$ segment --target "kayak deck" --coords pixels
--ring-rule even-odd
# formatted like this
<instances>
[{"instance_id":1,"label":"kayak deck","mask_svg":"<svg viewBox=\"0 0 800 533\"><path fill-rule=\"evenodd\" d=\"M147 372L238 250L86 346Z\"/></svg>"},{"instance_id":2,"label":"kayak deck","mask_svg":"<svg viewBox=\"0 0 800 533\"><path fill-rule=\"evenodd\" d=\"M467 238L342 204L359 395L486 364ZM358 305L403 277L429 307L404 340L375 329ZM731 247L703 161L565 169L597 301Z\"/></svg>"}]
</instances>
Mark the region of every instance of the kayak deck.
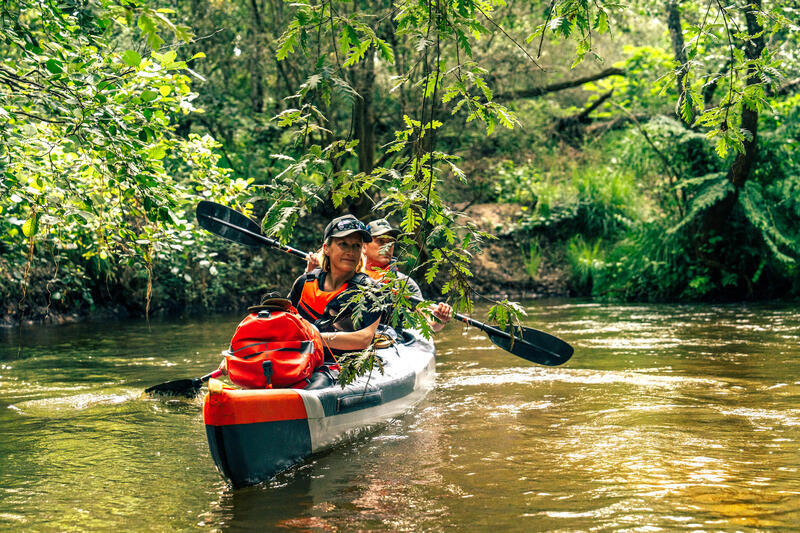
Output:
<instances>
[{"instance_id":1,"label":"kayak deck","mask_svg":"<svg viewBox=\"0 0 800 533\"><path fill-rule=\"evenodd\" d=\"M376 350L383 364L384 374L375 369L371 375L362 376L344 388L337 384L330 387L316 390L288 389L254 389L248 390L224 388L207 393L204 404L204 419L211 455L219 471L236 487L260 483L312 455L372 429L379 424L402 414L421 400L433 386L435 374L435 348L431 342L415 333L409 342Z\"/></svg>"}]
</instances>

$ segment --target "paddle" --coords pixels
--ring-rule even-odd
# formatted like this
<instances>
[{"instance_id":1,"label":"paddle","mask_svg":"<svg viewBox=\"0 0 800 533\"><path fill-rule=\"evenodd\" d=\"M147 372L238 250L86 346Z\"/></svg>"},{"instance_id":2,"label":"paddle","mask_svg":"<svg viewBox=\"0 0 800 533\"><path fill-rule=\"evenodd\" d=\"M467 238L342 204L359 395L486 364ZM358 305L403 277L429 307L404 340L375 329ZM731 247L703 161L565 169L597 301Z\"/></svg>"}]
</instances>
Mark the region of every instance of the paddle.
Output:
<instances>
[{"instance_id":1,"label":"paddle","mask_svg":"<svg viewBox=\"0 0 800 533\"><path fill-rule=\"evenodd\" d=\"M143 391L147 394L153 394L173 396L183 396L191 398L197 395L203 383L207 382L211 378L215 378L222 375L222 370L218 369L200 378L182 379L174 380L149 387Z\"/></svg>"},{"instance_id":2,"label":"paddle","mask_svg":"<svg viewBox=\"0 0 800 533\"><path fill-rule=\"evenodd\" d=\"M548 366L557 366L569 360L574 351L573 347L559 338L544 332L523 326L516 326L505 331L478 321L466 316L456 313L455 318L469 325L480 329L486 333L494 344L511 353L532 362ZM303 259L307 258L307 253L282 244L261 234L260 226L248 217L228 207L209 201L200 201L196 209L196 215L200 226L208 231L231 241L250 246L269 246ZM412 297L411 302L418 304L424 300Z\"/></svg>"}]
</instances>

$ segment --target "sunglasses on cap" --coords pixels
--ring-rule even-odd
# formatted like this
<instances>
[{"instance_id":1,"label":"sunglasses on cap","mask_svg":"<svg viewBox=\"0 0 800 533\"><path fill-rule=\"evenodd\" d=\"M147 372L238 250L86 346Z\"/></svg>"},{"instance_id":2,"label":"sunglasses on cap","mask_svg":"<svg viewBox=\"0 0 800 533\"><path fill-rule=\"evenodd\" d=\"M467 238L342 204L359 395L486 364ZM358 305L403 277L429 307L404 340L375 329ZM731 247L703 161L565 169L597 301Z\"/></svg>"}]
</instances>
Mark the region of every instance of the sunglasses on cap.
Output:
<instances>
[{"instance_id":1,"label":"sunglasses on cap","mask_svg":"<svg viewBox=\"0 0 800 533\"><path fill-rule=\"evenodd\" d=\"M340 221L334 225L331 229L329 233L333 233L341 231L356 230L366 230L366 226L360 221L355 219L348 219Z\"/></svg>"},{"instance_id":2,"label":"sunglasses on cap","mask_svg":"<svg viewBox=\"0 0 800 533\"><path fill-rule=\"evenodd\" d=\"M364 224L353 216L346 216L329 224L324 233L324 240L336 236L342 236L354 232L358 232L361 236L364 242L370 242L372 239Z\"/></svg>"}]
</instances>

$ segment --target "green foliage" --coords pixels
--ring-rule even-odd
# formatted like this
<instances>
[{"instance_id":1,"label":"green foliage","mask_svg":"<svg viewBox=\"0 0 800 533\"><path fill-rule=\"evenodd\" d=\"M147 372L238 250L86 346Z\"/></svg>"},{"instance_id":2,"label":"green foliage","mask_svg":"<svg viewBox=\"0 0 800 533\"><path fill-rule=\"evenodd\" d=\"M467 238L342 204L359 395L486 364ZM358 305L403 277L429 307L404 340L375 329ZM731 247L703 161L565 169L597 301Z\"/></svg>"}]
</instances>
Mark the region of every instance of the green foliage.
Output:
<instances>
[{"instance_id":1,"label":"green foliage","mask_svg":"<svg viewBox=\"0 0 800 533\"><path fill-rule=\"evenodd\" d=\"M605 298L644 301L673 301L683 298L699 298L708 292L708 288L702 285L702 280L708 279L708 270L696 264L686 250L692 245L683 233L667 233L665 227L657 222L642 224L634 228L608 252L601 267L592 270L592 294Z\"/></svg>"},{"instance_id":2,"label":"green foliage","mask_svg":"<svg viewBox=\"0 0 800 533\"><path fill-rule=\"evenodd\" d=\"M740 196L739 202L747 219L760 234L775 258L782 263L789 265L794 264L800 255L800 241L797 234L787 235L774 222L773 210L765 200L762 187L756 182L747 182ZM797 183L788 186L796 188Z\"/></svg>"},{"instance_id":3,"label":"green foliage","mask_svg":"<svg viewBox=\"0 0 800 533\"><path fill-rule=\"evenodd\" d=\"M760 184L749 181L736 200L736 206L725 228L726 238L718 236L700 245L696 239L698 213L714 204L718 194L734 194L725 176L714 174L684 183L696 189L689 203L689 213L676 225L666 228L667 218L638 224L623 239L615 244L600 267L592 272L594 283L591 292L597 296L635 300L665 301L740 298L744 295L753 298L768 298L796 294L799 287L797 260L800 249L796 223L789 222L784 205L778 201L764 201ZM798 185L796 178L781 180L777 190L797 193Z\"/></svg>"},{"instance_id":4,"label":"green foliage","mask_svg":"<svg viewBox=\"0 0 800 533\"><path fill-rule=\"evenodd\" d=\"M536 281L537 280L543 257L543 251L539 241L534 239L527 245L527 251L523 249L524 256L524 266L526 271L532 280Z\"/></svg>"},{"instance_id":5,"label":"green foliage","mask_svg":"<svg viewBox=\"0 0 800 533\"><path fill-rule=\"evenodd\" d=\"M579 294L591 294L593 280L597 273L603 266L604 253L601 247L601 240L598 240L593 243L588 243L580 236L576 236L567 241L566 254L566 260L571 269L572 275L570 279L570 283L573 290Z\"/></svg>"},{"instance_id":6,"label":"green foliage","mask_svg":"<svg viewBox=\"0 0 800 533\"><path fill-rule=\"evenodd\" d=\"M675 232L681 230L688 224L696 221L698 215L735 193L735 188L725 173L714 173L708 175L681 181L678 186L682 188L688 187L692 187L696 189L695 193L692 197L688 204L688 212L679 223L668 231Z\"/></svg>"},{"instance_id":7,"label":"green foliage","mask_svg":"<svg viewBox=\"0 0 800 533\"><path fill-rule=\"evenodd\" d=\"M509 160L504 160L493 169L492 173L495 177L493 181L493 193L492 200L498 201L502 203L513 203L522 205L524 209L534 206L537 202L539 197L535 186L542 181L539 172L531 165L518 165Z\"/></svg>"},{"instance_id":8,"label":"green foliage","mask_svg":"<svg viewBox=\"0 0 800 533\"><path fill-rule=\"evenodd\" d=\"M0 245L12 251L5 268L24 273L3 287L3 301L24 301L31 275L51 275L55 291L48 290L50 302L82 302L93 307L100 286L126 282L144 273L148 285L142 300L149 302L154 261L171 259L195 242L195 227L187 221L187 213L197 193L213 198L232 199L243 191L247 182L230 178L227 170L218 167L217 143L209 137L194 135L182 139L174 135L176 119L195 110L186 63L172 49L162 53L152 48L145 54L119 46L134 37L125 30L135 21L147 43L160 46L162 30L184 41L190 37L185 28L171 23L163 11L104 2L58 7L53 3L4 2L0 16L0 58L0 112L4 125L0 133ZM42 252L55 259L55 268L48 268L37 255Z\"/></svg>"},{"instance_id":9,"label":"green foliage","mask_svg":"<svg viewBox=\"0 0 800 533\"><path fill-rule=\"evenodd\" d=\"M605 237L612 236L627 227L632 219L639 219L641 203L631 174L620 168L604 165L580 165L567 175L558 176L551 173L543 175L530 164L516 165L509 161L504 161L496 168L498 200L511 203L519 201L527 213L522 222L523 227L532 231L562 231L567 234L578 233L593 237Z\"/></svg>"},{"instance_id":10,"label":"green foliage","mask_svg":"<svg viewBox=\"0 0 800 533\"><path fill-rule=\"evenodd\" d=\"M170 1L178 14L151 4L106 0L60 3L9 0L0 5L0 296L12 312L20 300L41 308L84 309L122 301L134 309L158 300L182 308L216 306L229 294L257 290L241 280L262 278L248 260L277 277L276 266L219 245L192 225L192 206L200 196L266 213L262 227L283 241L314 242L310 220L353 209L360 217L387 215L405 231L398 246L405 271L439 287L460 308L470 309L471 260L489 238L451 207L466 200L457 191L475 194L466 201L487 199L519 204L525 213L519 225L528 243L523 266L534 276L543 256L536 239L546 236L548 258L572 258L580 290L636 298L712 298L720 295L797 293L798 220L798 97L778 87L798 74L796 9L782 5L680 4L688 62L679 66L656 23L664 7L640 4L655 35L631 47L629 29L644 22L640 14L610 2L549 1L535 7L481 1L435 4L403 1L377 4ZM577 47L568 59L563 46L535 59L590 70L604 46L626 73L585 85L590 102L613 89L613 97L590 118L636 119L628 131L590 138L580 151L564 150L547 126L554 118L585 105L585 92L572 91L532 102L494 98L531 85L531 53L507 36L523 34L540 51L553 40L574 39ZM735 184L725 177L742 153L755 154L750 174ZM731 201L734 208L720 229L707 233L706 215ZM403 290L393 286L398 320L421 324L419 314L405 312ZM758 146L743 153L752 136L752 112L759 113ZM676 119L640 119L668 111L693 124L689 129ZM192 20L198 39L176 20ZM524 132L506 133L523 121Z\"/></svg>"},{"instance_id":11,"label":"green foliage","mask_svg":"<svg viewBox=\"0 0 800 533\"><path fill-rule=\"evenodd\" d=\"M341 368L338 377L338 382L343 388L361 375L369 375L377 369L382 375L384 371L382 363L373 348L359 352L355 352L344 355L338 360Z\"/></svg>"},{"instance_id":12,"label":"green foliage","mask_svg":"<svg viewBox=\"0 0 800 533\"><path fill-rule=\"evenodd\" d=\"M678 121L672 118L660 116L652 119L638 128L632 129L625 133L621 139L608 149L618 155L620 165L639 177L643 186L648 189L648 193L665 213L671 216L685 212L686 206L686 193L693 191L698 182L696 176L712 175L721 171L724 162L720 160L707 143L703 134L686 128Z\"/></svg>"},{"instance_id":13,"label":"green foliage","mask_svg":"<svg viewBox=\"0 0 800 533\"><path fill-rule=\"evenodd\" d=\"M626 59L613 65L624 70L626 76L612 76L582 85L584 90L594 93L589 102L593 101L609 91L614 90L613 104L633 113L643 112L651 113L655 111L668 112L670 108L669 101L664 98L664 93L674 96L674 90L666 85L663 89L655 84L665 71L671 68L674 60L667 51L650 45L636 46L628 44L621 48ZM608 103L603 107L609 111L594 113L596 117L615 114L619 111Z\"/></svg>"},{"instance_id":14,"label":"green foliage","mask_svg":"<svg viewBox=\"0 0 800 533\"><path fill-rule=\"evenodd\" d=\"M439 107L446 104L451 116L461 116L465 122L480 121L491 134L498 124L512 129L517 120L510 110L492 101L492 92L484 78L486 71L471 60L471 42L489 31L478 20L476 11L488 15L494 10L491 3L480 2L466 6L445 4L429 5L405 1L393 6L393 39L414 48L418 58L398 65L398 50L383 36L386 29L380 25L382 6L372 11L338 11L333 4L296 4L292 19L280 39L277 58L284 62L296 52L313 58L316 71L292 98L297 107L280 112L275 118L295 142L275 158L282 170L264 191L269 204L265 229L285 240L291 237L294 219L328 200L337 208L371 197L372 210L397 219L404 234L399 242L410 259L408 273L422 276L429 282L443 273L446 279L440 290L462 307L469 307L469 262L486 235L457 220L457 214L442 201L439 188L444 174L465 178L454 155L435 149L434 141L447 116L438 116ZM399 114L384 142L379 143L383 151L379 158L383 165L370 165L373 145L365 135L356 141L345 139L360 118L350 117L347 132L331 129L331 101L348 94L356 101L360 98L358 80L365 72L391 78L392 90L402 90L416 101L413 112ZM456 57L440 53L445 45L457 48Z\"/></svg>"},{"instance_id":15,"label":"green foliage","mask_svg":"<svg viewBox=\"0 0 800 533\"><path fill-rule=\"evenodd\" d=\"M488 314L488 319L498 325L501 329L505 329L509 326L516 326L520 325L521 321L527 314L522 306L518 303L503 299L490 307Z\"/></svg>"},{"instance_id":16,"label":"green foliage","mask_svg":"<svg viewBox=\"0 0 800 533\"><path fill-rule=\"evenodd\" d=\"M530 42L538 38L540 44L548 30L557 37L566 39L572 37L576 40L575 56L571 67L573 68L583 61L587 53L594 54L597 59L601 59L595 52L593 44L593 35L607 33L609 29L610 10L616 9L620 6L615 2L598 1L593 3L571 0L554 0L550 4L546 20L543 24L538 25L533 33L528 36L526 40Z\"/></svg>"}]
</instances>

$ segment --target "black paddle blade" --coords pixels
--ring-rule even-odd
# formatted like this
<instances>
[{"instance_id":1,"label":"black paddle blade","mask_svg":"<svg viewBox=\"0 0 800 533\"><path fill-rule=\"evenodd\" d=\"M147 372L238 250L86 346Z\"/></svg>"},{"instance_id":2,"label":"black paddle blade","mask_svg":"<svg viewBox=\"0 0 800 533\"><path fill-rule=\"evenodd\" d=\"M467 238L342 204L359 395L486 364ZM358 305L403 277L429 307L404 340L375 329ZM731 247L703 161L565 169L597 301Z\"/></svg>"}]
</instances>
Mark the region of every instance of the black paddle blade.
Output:
<instances>
[{"instance_id":1,"label":"black paddle blade","mask_svg":"<svg viewBox=\"0 0 800 533\"><path fill-rule=\"evenodd\" d=\"M198 378L192 379L179 379L149 387L143 391L147 394L169 396L183 396L189 398L195 397L198 393L203 383L202 379Z\"/></svg>"},{"instance_id":2,"label":"black paddle blade","mask_svg":"<svg viewBox=\"0 0 800 533\"><path fill-rule=\"evenodd\" d=\"M250 246L264 246L264 242L259 224L242 214L228 207L212 202L203 200L199 202L196 209L196 216L201 227L212 233L231 241Z\"/></svg>"},{"instance_id":3,"label":"black paddle blade","mask_svg":"<svg viewBox=\"0 0 800 533\"><path fill-rule=\"evenodd\" d=\"M513 332L507 327L506 332L513 335L514 339L487 331L490 340L499 347L513 354L532 362L547 366L558 366L570 359L574 352L574 348L563 340L544 332L523 326L514 328Z\"/></svg>"}]
</instances>

